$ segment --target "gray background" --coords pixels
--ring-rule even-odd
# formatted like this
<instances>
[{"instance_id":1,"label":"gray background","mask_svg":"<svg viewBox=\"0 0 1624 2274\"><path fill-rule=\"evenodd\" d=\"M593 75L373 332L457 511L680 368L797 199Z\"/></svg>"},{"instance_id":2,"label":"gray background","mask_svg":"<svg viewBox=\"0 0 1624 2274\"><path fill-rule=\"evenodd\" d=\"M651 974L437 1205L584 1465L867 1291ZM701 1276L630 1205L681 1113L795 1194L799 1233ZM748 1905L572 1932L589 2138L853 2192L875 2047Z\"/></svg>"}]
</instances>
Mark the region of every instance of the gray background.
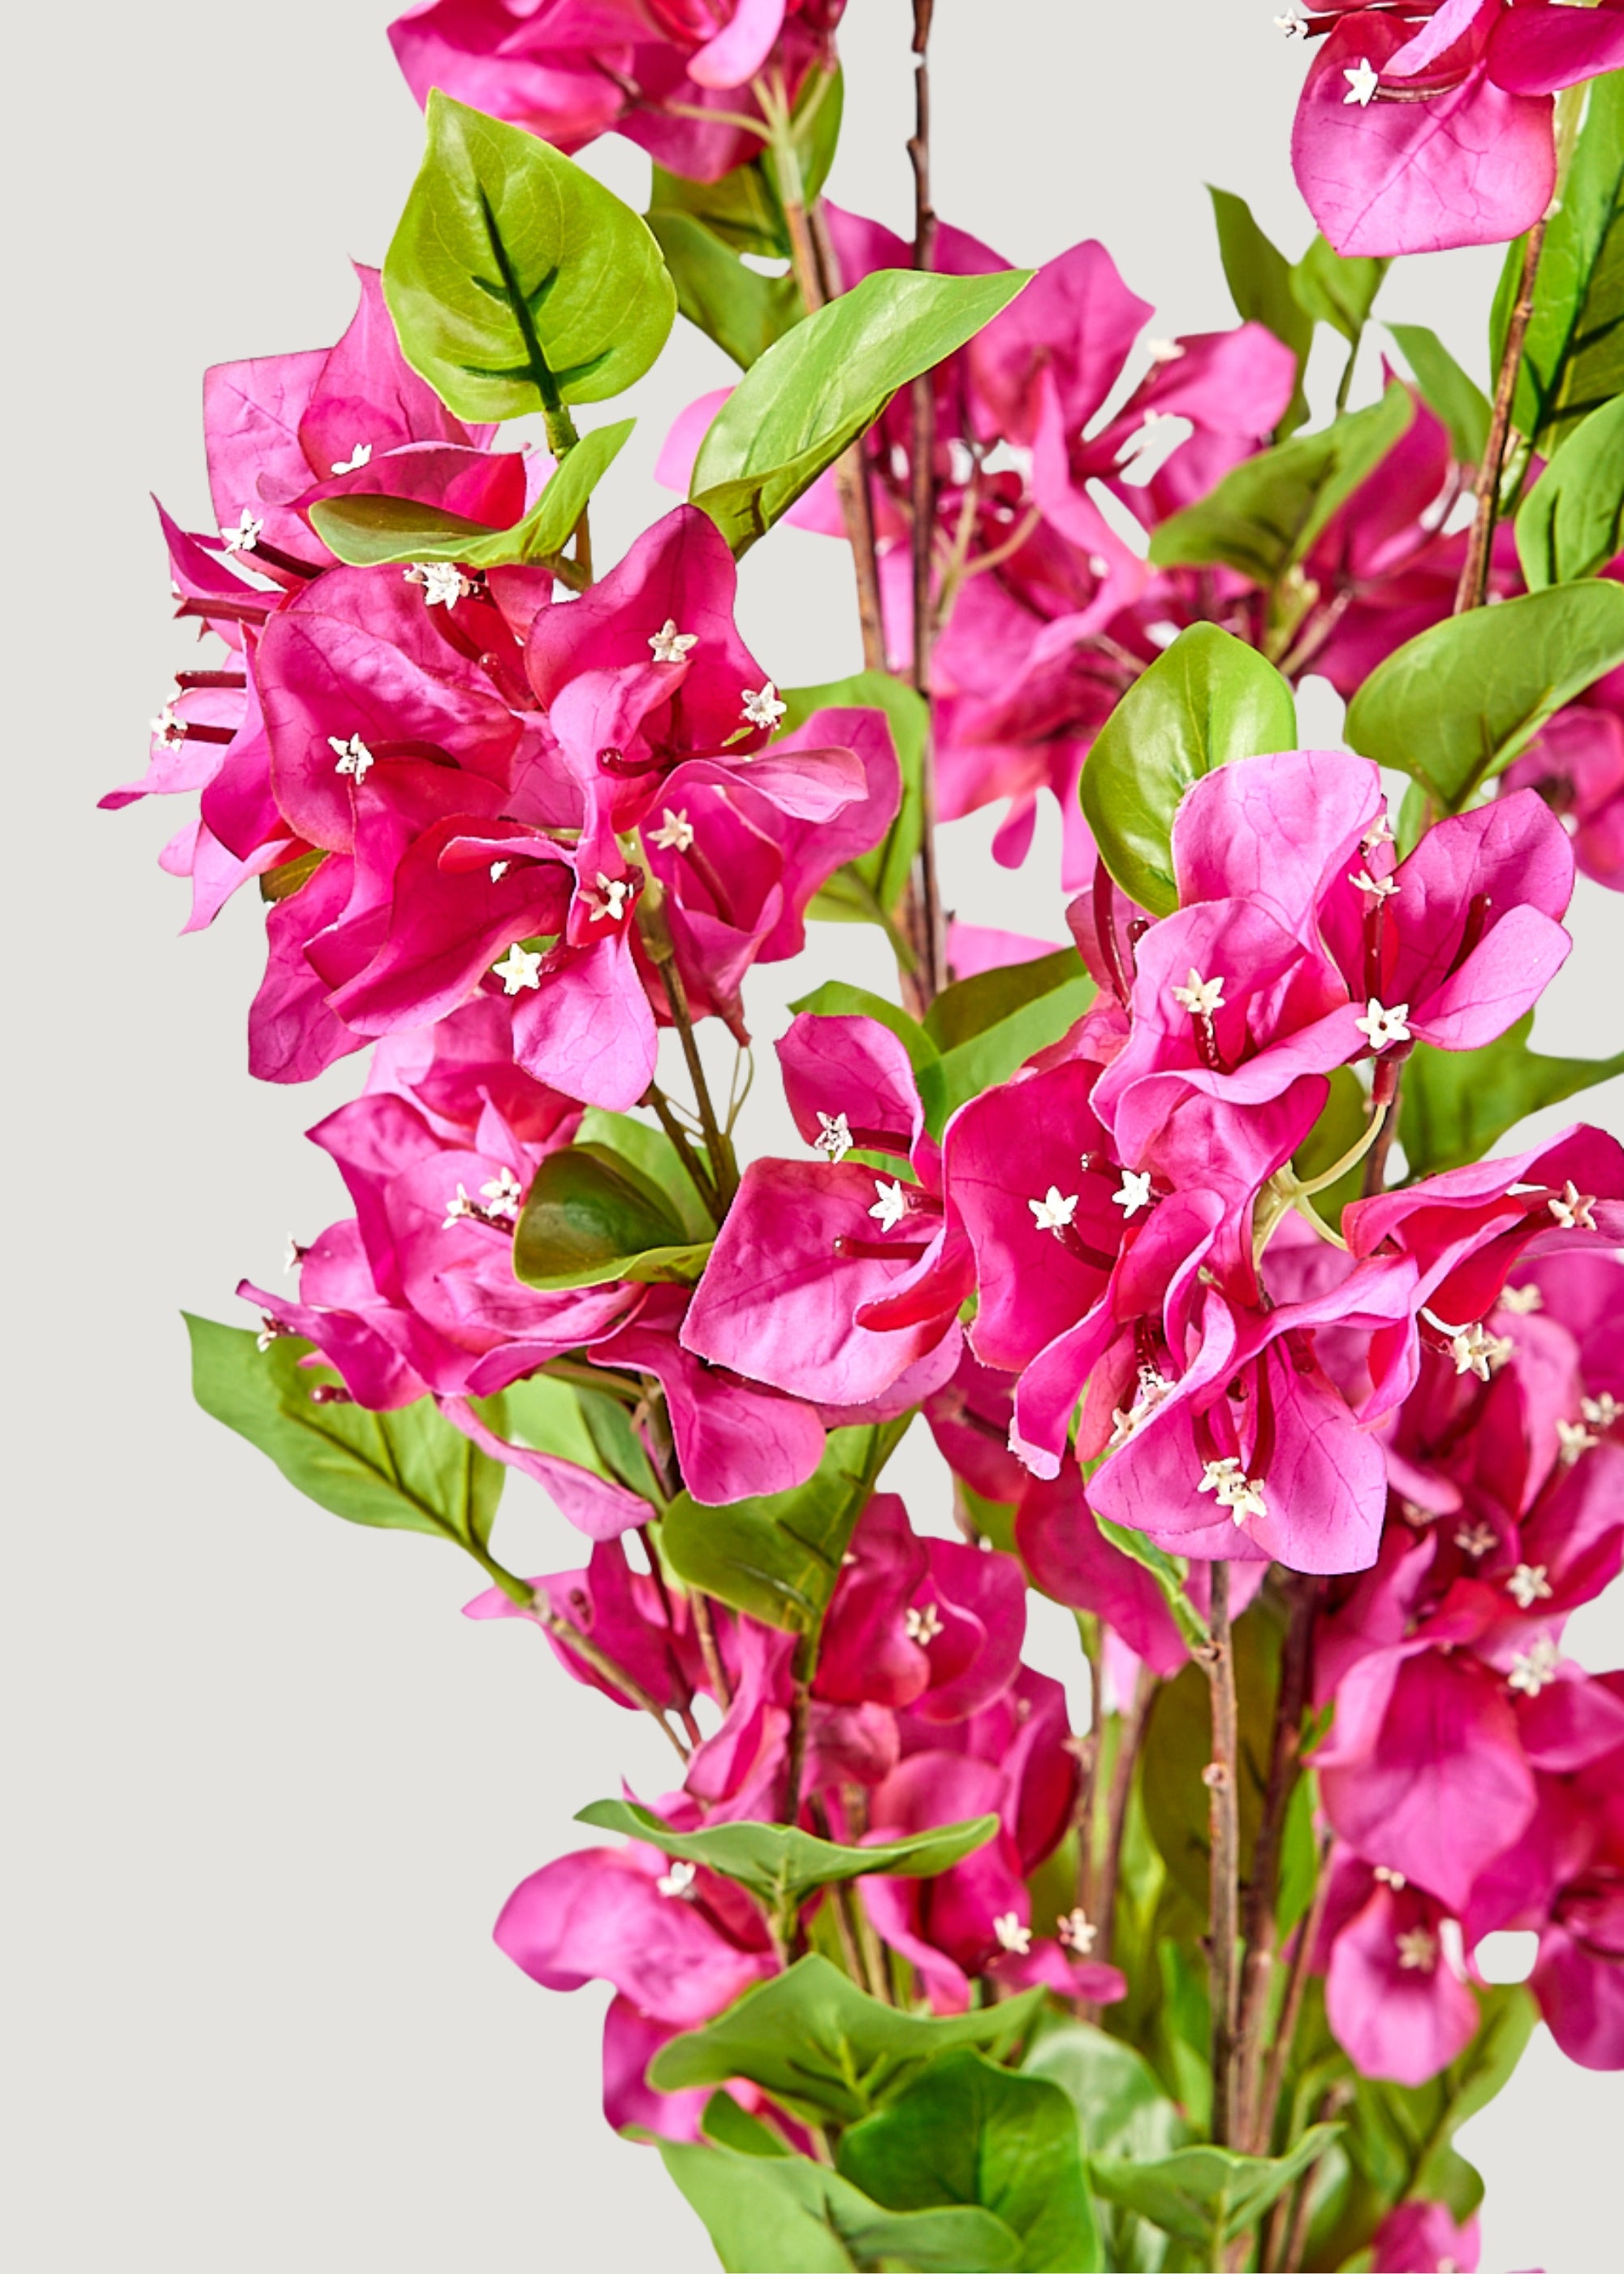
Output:
<instances>
[{"instance_id":1,"label":"gray background","mask_svg":"<svg viewBox=\"0 0 1624 2274\"><path fill-rule=\"evenodd\" d=\"M178 806L97 816L95 795L141 771L145 724L184 659L147 487L191 524L206 520L197 387L207 362L331 342L353 305L346 253L379 260L416 165L421 124L384 43L382 0L152 0L139 8L94 0L12 22L4 265L10 312L7 596L10 842L4 867L11 1063L6 1547L8 2136L20 2146L7 2207L14 2264L34 2270L513 2270L558 2263L686 2274L710 2253L651 2156L616 2142L598 2112L598 1990L554 1999L526 1984L488 1941L498 1905L523 1874L572 1842L571 1811L627 1775L656 1792L668 1759L650 1729L568 1684L533 1632L461 1621L475 1576L433 1544L352 1530L295 1496L259 1457L190 1407L178 1308L231 1316L237 1273L274 1278L288 1228L307 1238L342 1210L336 1178L299 1133L354 1086L354 1062L304 1093L252 1087L244 1070L243 1016L261 953L252 894L205 937L177 942L185 891L150 866ZM939 208L1027 263L1098 233L1169 334L1230 321L1200 183L1237 189L1292 252L1309 234L1286 164L1286 133L1303 58L1270 31L1267 0L1162 0L1149 6L941 0L936 64ZM1542 2034L1509 2092L1463 2139L1490 2175L1485 2265L1569 2269L1598 2261L1624 2120L1624 2082L1571 2070ZM835 675L858 659L841 547L786 531L749 561L741 614L764 666L786 684ZM906 0L852 0L843 41L853 86L834 194L898 224L908 213ZM682 330L629 404L643 420L595 516L605 559L664 507L646 476L670 416L728 371L709 344ZM1542 1017L1545 1048L1599 1052L1617 1043L1620 904L1582 885L1576 959ZM1018 883L987 864L985 817L950 832L949 893L967 916L1063 937L1052 819ZM1387 313L1433 323L1477 366L1495 253L1410 264L1388 282ZM524 1570L575 1562L575 1535L515 1486L500 1546ZM1583 1614L1571 1643L1594 1666L1622 1654L1618 1602ZM946 1501L931 1451L909 1445L903 1472L917 1511L936 1529ZM823 968L881 980L866 936L822 930ZM766 1043L802 978L765 973L752 998ZM639 201L647 163L617 143L590 162ZM1038 1619L1034 1654L1061 1671L1064 1621ZM1336 705L1310 695L1304 738L1335 739Z\"/></svg>"}]
</instances>

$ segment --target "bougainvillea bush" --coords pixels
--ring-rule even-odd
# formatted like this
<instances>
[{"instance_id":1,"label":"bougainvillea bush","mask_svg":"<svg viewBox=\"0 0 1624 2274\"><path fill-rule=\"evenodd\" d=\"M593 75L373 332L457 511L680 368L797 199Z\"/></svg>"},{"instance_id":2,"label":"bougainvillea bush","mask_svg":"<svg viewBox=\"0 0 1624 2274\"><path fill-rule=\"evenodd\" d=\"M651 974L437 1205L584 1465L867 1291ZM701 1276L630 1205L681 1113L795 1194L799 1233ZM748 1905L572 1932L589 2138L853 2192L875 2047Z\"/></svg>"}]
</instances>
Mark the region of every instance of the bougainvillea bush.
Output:
<instances>
[{"instance_id":1,"label":"bougainvillea bush","mask_svg":"<svg viewBox=\"0 0 1624 2274\"><path fill-rule=\"evenodd\" d=\"M198 1400L340 1517L440 1537L480 1567L469 1616L539 1628L580 1711L648 1714L670 1745L669 1788L582 1797L586 1838L497 1900L500 1948L547 1991L610 1983L600 2090L608 2123L651 2146L733 2269L1470 2268L1483 2183L1452 2138L1506 2080L1539 2015L1576 2064L1624 2067L1624 1682L1564 1655L1563 1624L1624 1562L1624 1150L1593 1126L1498 1153L1516 1124L1624 1067L1530 1047L1574 895L1624 886L1624 6L1432 0L1287 14L1308 61L1290 156L1319 235L1289 260L1234 195L1212 193L1235 326L1164 340L1097 238L1026 270L933 211L927 0L895 12L917 71L911 242L822 195L841 122L838 0L432 0L391 34L428 124L423 170L336 345L215 366L203 389L213 529L163 524L178 612L203 643L154 721L148 771L104 802L179 793L188 816L163 855L203 929L238 891L263 902L266 973L246 1017L252 1073L295 1084L355 1058L355 1095L310 1131L345 1187L342 1212L237 1325L191 1321ZM739 561L787 521L848 549L864 667L835 685L787 688L736 628ZM629 432L613 401L655 363L680 311L740 366L665 438L647 527L616 561L594 553L590 501ZM1358 361L1390 259L1506 244L1480 376L1413 324ZM942 907L936 829L996 804L996 859L1026 863L1044 795L1064 817L1062 874L1026 879L1060 949ZM582 1534L576 1568L532 1576L498 1560L497 1504L516 1471ZM1029 1590L1074 1613L1089 1724L1023 1655ZM952 1510L909 1511L885 1472L912 1427L929 1430L952 1477ZM833 921L877 927L897 973L884 995L819 975ZM615 131L654 162L642 216L569 154ZM750 1081L780 1085L796 1148L741 1161L738 1115ZM1312 672L1346 701L1345 748L1300 748L1293 686ZM805 976L786 1032L752 1024L753 968L799 957ZM1486 1982L1479 1948L1506 1929L1538 1939L1525 1984ZM1327 335L1346 354L1336 403L1311 416L1304 367Z\"/></svg>"}]
</instances>

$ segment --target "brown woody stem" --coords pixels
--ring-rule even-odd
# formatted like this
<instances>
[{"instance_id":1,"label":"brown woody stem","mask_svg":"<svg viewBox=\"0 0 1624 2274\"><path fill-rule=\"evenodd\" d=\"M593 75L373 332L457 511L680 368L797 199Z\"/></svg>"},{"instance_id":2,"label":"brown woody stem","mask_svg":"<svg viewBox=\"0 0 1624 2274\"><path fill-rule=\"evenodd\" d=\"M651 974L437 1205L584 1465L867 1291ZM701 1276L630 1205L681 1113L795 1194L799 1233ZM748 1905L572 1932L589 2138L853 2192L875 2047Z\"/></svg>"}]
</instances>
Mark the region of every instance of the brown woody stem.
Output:
<instances>
[{"instance_id":1,"label":"brown woody stem","mask_svg":"<svg viewBox=\"0 0 1624 2274\"><path fill-rule=\"evenodd\" d=\"M1237 1721L1228 1563L1216 1560L1211 1566L1211 1642L1203 1653L1211 1694L1212 1758L1203 1775L1209 1791L1209 1976L1212 2010L1213 2141L1219 2145L1236 2145L1235 2061L1237 2020L1237 1949L1239 1868Z\"/></svg>"},{"instance_id":2,"label":"brown woody stem","mask_svg":"<svg viewBox=\"0 0 1624 2274\"><path fill-rule=\"evenodd\" d=\"M1523 345L1532 312L1537 275L1546 229L1544 217L1528 233L1518 291L1511 313L1499 370L1488 435L1477 480L1477 509L1455 601L1453 613L1461 614L1483 605L1486 595L1493 530L1499 508L1500 479Z\"/></svg>"},{"instance_id":3,"label":"brown woody stem","mask_svg":"<svg viewBox=\"0 0 1624 2274\"><path fill-rule=\"evenodd\" d=\"M1245 1900L1243 1925L1245 1956L1241 1983L1237 2040L1237 2084L1238 2143L1250 2153L1267 2154L1267 2143L1257 2136L1258 2094L1275 1957L1276 1904L1280 1857L1287 1813L1298 1780L1303 1713L1308 1693L1318 1587L1311 1579L1297 1581L1282 1653L1267 1782Z\"/></svg>"}]
</instances>

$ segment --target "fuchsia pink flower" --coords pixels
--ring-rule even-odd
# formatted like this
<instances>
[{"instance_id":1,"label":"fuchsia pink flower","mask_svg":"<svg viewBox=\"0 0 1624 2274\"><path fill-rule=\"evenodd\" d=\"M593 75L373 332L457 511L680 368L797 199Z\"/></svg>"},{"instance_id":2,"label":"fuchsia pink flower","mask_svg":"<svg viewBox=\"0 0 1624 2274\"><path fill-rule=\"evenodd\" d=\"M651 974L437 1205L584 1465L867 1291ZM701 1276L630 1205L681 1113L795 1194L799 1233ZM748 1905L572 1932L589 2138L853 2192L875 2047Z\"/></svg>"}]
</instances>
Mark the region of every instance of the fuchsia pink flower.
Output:
<instances>
[{"instance_id":1,"label":"fuchsia pink flower","mask_svg":"<svg viewBox=\"0 0 1624 2274\"><path fill-rule=\"evenodd\" d=\"M1479 2224L1475 2213L1458 2224L1446 2205L1435 2202L1410 2201L1400 2204L1383 2219L1374 2239L1372 2266L1376 2274L1474 2274L1480 2262Z\"/></svg>"}]
</instances>

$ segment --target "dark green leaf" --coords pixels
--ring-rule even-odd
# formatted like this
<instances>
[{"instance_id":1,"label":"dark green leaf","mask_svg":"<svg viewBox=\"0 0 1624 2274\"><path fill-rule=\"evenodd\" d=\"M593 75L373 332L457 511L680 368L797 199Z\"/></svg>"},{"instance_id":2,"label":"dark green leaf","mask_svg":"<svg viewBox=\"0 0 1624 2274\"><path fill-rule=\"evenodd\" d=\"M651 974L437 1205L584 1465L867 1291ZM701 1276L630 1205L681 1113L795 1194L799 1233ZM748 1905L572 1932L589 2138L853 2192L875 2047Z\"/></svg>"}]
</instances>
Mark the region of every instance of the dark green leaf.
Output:
<instances>
[{"instance_id":1,"label":"dark green leaf","mask_svg":"<svg viewBox=\"0 0 1624 2274\"><path fill-rule=\"evenodd\" d=\"M1411 1175L1431 1174L1478 1160L1509 1129L1526 1116L1624 1073L1624 1051L1601 1061L1542 1057L1527 1047L1534 1015L1530 1012L1492 1043L1473 1051L1448 1052L1418 1043L1406 1065L1402 1095L1400 1134Z\"/></svg>"},{"instance_id":2,"label":"dark green leaf","mask_svg":"<svg viewBox=\"0 0 1624 2274\"><path fill-rule=\"evenodd\" d=\"M1068 949L1031 964L987 976L1011 982L1008 991L1017 1006L981 1031L974 1033L919 1071L919 1090L930 1132L938 1137L952 1112L961 1104L1009 1079L1031 1056L1059 1041L1088 1009L1096 990L1075 951ZM994 985L975 998L964 998L944 1015L944 1028L974 1017L978 1001L983 1008L996 1005L1000 990ZM1019 999L1034 982L1041 982L1041 990ZM1024 987L1015 975L1028 974Z\"/></svg>"},{"instance_id":3,"label":"dark green leaf","mask_svg":"<svg viewBox=\"0 0 1624 2274\"><path fill-rule=\"evenodd\" d=\"M1609 582L1590 581L1551 588L1442 621L1395 650L1364 682L1348 710L1344 732L1353 749L1425 782L1447 811L1462 810L1477 788L1516 757L1556 712L1624 659L1624 589Z\"/></svg>"},{"instance_id":4,"label":"dark green leaf","mask_svg":"<svg viewBox=\"0 0 1624 2274\"><path fill-rule=\"evenodd\" d=\"M1614 72L1591 82L1584 122L1558 205L1547 226L1513 408L1514 425L1547 455L1580 420L1624 390L1624 72ZM1525 239L1509 245L1492 323L1492 368L1498 368L1522 267Z\"/></svg>"},{"instance_id":5,"label":"dark green leaf","mask_svg":"<svg viewBox=\"0 0 1624 2274\"><path fill-rule=\"evenodd\" d=\"M1317 235L1291 273L1292 287L1301 305L1314 320L1329 324L1353 347L1357 347L1391 260L1386 258L1347 257L1337 254L1322 235Z\"/></svg>"},{"instance_id":6,"label":"dark green leaf","mask_svg":"<svg viewBox=\"0 0 1624 2274\"><path fill-rule=\"evenodd\" d=\"M883 2264L929 2270L929 2274L999 2274L1019 2264L1018 2238L985 2210L955 2208L901 2214L883 2210L839 2174L808 2159L660 2141L658 2144L667 2171L706 2228L726 2274L843 2274L844 2270Z\"/></svg>"},{"instance_id":7,"label":"dark green leaf","mask_svg":"<svg viewBox=\"0 0 1624 2274\"><path fill-rule=\"evenodd\" d=\"M713 1235L714 1224L679 1158L675 1146L662 1128L630 1115L590 1107L582 1115L576 1141L579 1145L602 1147L620 1156L646 1180L658 1186L670 1212L677 1217L689 1240L702 1241Z\"/></svg>"},{"instance_id":8,"label":"dark green leaf","mask_svg":"<svg viewBox=\"0 0 1624 2274\"><path fill-rule=\"evenodd\" d=\"M513 527L497 531L410 499L380 495L345 496L317 501L309 510L317 532L342 562L360 566L440 560L481 568L513 562L536 561L560 553L567 544L596 486L634 430L633 418L586 432L555 470L531 509Z\"/></svg>"},{"instance_id":9,"label":"dark green leaf","mask_svg":"<svg viewBox=\"0 0 1624 2274\"><path fill-rule=\"evenodd\" d=\"M524 1284L552 1291L618 1281L695 1280L703 1268L709 1244L689 1240L684 1224L660 1187L622 1156L598 1144L577 1144L545 1157L536 1173L517 1224L514 1242L514 1274Z\"/></svg>"},{"instance_id":10,"label":"dark green leaf","mask_svg":"<svg viewBox=\"0 0 1624 2274\"><path fill-rule=\"evenodd\" d=\"M1292 1160L1293 1173L1305 1185L1325 1173L1353 1150L1368 1128L1369 1112L1367 1095L1350 1068L1343 1067L1333 1071L1327 1106ZM1340 1228L1342 1209L1362 1193L1364 1166L1361 1160L1313 1197L1314 1211L1335 1228Z\"/></svg>"},{"instance_id":11,"label":"dark green leaf","mask_svg":"<svg viewBox=\"0 0 1624 2274\"><path fill-rule=\"evenodd\" d=\"M868 1997L828 1961L814 1954L750 1990L711 2023L673 2040L653 2058L649 2082L663 2091L719 2085L738 2078L754 2082L792 2113L811 2122L852 2124L889 2103L926 2064L959 2047L971 2046L1000 2059L1021 2038L1042 2001L1042 1991L1033 1991L955 2017L925 2017L900 2011Z\"/></svg>"},{"instance_id":12,"label":"dark green leaf","mask_svg":"<svg viewBox=\"0 0 1624 2274\"><path fill-rule=\"evenodd\" d=\"M407 359L461 418L481 422L606 399L635 383L656 361L675 318L675 294L656 243L643 220L598 181L538 137L432 92L428 98L426 154L384 262L384 293Z\"/></svg>"},{"instance_id":13,"label":"dark green leaf","mask_svg":"<svg viewBox=\"0 0 1624 2274\"><path fill-rule=\"evenodd\" d=\"M904 1043L916 1074L935 1060L938 1054L924 1028L900 1007L861 988L839 981L825 981L810 993L793 1001L789 1007L795 1013L818 1016L853 1015L868 1017L886 1027Z\"/></svg>"},{"instance_id":14,"label":"dark green leaf","mask_svg":"<svg viewBox=\"0 0 1624 2274\"><path fill-rule=\"evenodd\" d=\"M889 673L865 672L816 687L778 690L787 708L778 732L793 733L821 709L850 707L878 708L885 712L901 776L902 799L897 817L882 844L839 870L814 899L808 913L823 920L873 922L894 916L904 894L921 834L921 795L923 750L929 718L922 700L908 684Z\"/></svg>"},{"instance_id":15,"label":"dark green leaf","mask_svg":"<svg viewBox=\"0 0 1624 2274\"><path fill-rule=\"evenodd\" d=\"M841 2172L893 2210L915 2211L946 2204L981 2207L996 2214L1021 2240L1020 2269L1095 2270L1104 2263L1082 2165L1075 2112L1062 2090L1044 2079L1004 2070L967 2048L936 2060L885 2108L843 2134L837 2157Z\"/></svg>"},{"instance_id":16,"label":"dark green leaf","mask_svg":"<svg viewBox=\"0 0 1624 2274\"><path fill-rule=\"evenodd\" d=\"M1413 419L1414 407L1409 390L1394 381L1378 403L1339 418L1327 429L1302 435L1240 463L1206 497L1162 523L1151 539L1149 560L1158 568L1226 564L1266 589L1274 587L1290 567L1303 559L1332 517L1399 441Z\"/></svg>"},{"instance_id":17,"label":"dark green leaf","mask_svg":"<svg viewBox=\"0 0 1624 2274\"><path fill-rule=\"evenodd\" d=\"M1313 339L1314 317L1293 287L1293 266L1260 229L1244 198L1208 184L1225 276L1236 310L1244 320L1259 321L1297 355L1298 370L1292 397L1275 433L1282 441L1305 422L1309 414L1302 375Z\"/></svg>"},{"instance_id":18,"label":"dark green leaf","mask_svg":"<svg viewBox=\"0 0 1624 2274\"><path fill-rule=\"evenodd\" d=\"M273 903L290 897L305 884L328 855L323 848L313 848L263 873L259 879L259 894L263 902Z\"/></svg>"},{"instance_id":19,"label":"dark green leaf","mask_svg":"<svg viewBox=\"0 0 1624 2274\"><path fill-rule=\"evenodd\" d=\"M1448 430L1454 456L1460 463L1474 466L1483 462L1492 410L1488 399L1431 328L1424 326L1393 322L1387 327L1408 364L1424 401Z\"/></svg>"},{"instance_id":20,"label":"dark green leaf","mask_svg":"<svg viewBox=\"0 0 1624 2274\"><path fill-rule=\"evenodd\" d=\"M1024 287L1030 272L1007 270L992 275L952 277L898 270L876 272L796 327L763 354L722 406L700 447L689 493L717 523L737 554L745 552L878 417L894 391L962 347Z\"/></svg>"},{"instance_id":21,"label":"dark green leaf","mask_svg":"<svg viewBox=\"0 0 1624 2274\"><path fill-rule=\"evenodd\" d=\"M1297 725L1290 690L1278 672L1252 648L1212 624L1188 627L1129 689L1094 740L1080 777L1082 809L1113 878L1131 898L1157 915L1169 914L1178 905L1170 851L1171 827L1179 802L1193 782L1228 760L1295 748Z\"/></svg>"},{"instance_id":22,"label":"dark green leaf","mask_svg":"<svg viewBox=\"0 0 1624 2274\"><path fill-rule=\"evenodd\" d=\"M1515 533L1519 558L1530 591L1594 575L1617 555L1624 543L1624 396L1592 413L1570 432L1516 515Z\"/></svg>"},{"instance_id":23,"label":"dark green leaf","mask_svg":"<svg viewBox=\"0 0 1624 2274\"><path fill-rule=\"evenodd\" d=\"M1212 1758L1210 1686L1203 1670L1193 1663L1158 1687L1152 1699L1144 1743L1143 1794L1147 1822L1170 1874L1203 1914L1207 1909L1209 1843L1208 1791L1201 1778ZM1261 1811L1270 1756L1279 1633L1267 1613L1259 1606L1237 1621L1234 1631L1239 1729L1238 1791L1243 1874L1246 1869Z\"/></svg>"},{"instance_id":24,"label":"dark green leaf","mask_svg":"<svg viewBox=\"0 0 1624 2274\"><path fill-rule=\"evenodd\" d=\"M692 214L654 206L647 216L674 283L680 313L721 348L741 368L748 370L771 344L800 320L805 310L793 275L768 276L753 270L717 235Z\"/></svg>"},{"instance_id":25,"label":"dark green leaf","mask_svg":"<svg viewBox=\"0 0 1624 2274\"><path fill-rule=\"evenodd\" d=\"M1095 2191L1149 2219L1176 2240L1192 2248L1222 2248L1250 2226L1325 2152L1342 2129L1337 2124L1311 2126L1286 2157L1261 2159L1210 2145L1191 2147L1152 2163L1095 2157L1089 2166Z\"/></svg>"},{"instance_id":26,"label":"dark green leaf","mask_svg":"<svg viewBox=\"0 0 1624 2274\"><path fill-rule=\"evenodd\" d=\"M998 1818L990 1816L943 1826L897 1841L860 1849L838 1845L791 1826L746 1820L684 1833L673 1831L644 1807L613 1799L594 1803L578 1812L575 1820L649 1842L668 1855L700 1864L734 1880L774 1910L794 1904L816 1887L878 1872L926 1878L945 1870L991 1840L998 1831Z\"/></svg>"},{"instance_id":27,"label":"dark green leaf","mask_svg":"<svg viewBox=\"0 0 1624 2274\"><path fill-rule=\"evenodd\" d=\"M375 1412L351 1403L313 1403L312 1391L332 1377L300 1367L313 1346L298 1337L278 1337L262 1352L253 1333L185 1314L192 1344L193 1394L204 1410L267 1453L292 1484L327 1510L357 1524L418 1532L447 1539L469 1549L482 1549L489 1540L505 1472L443 1418L430 1397L387 1412Z\"/></svg>"},{"instance_id":28,"label":"dark green leaf","mask_svg":"<svg viewBox=\"0 0 1624 2274\"><path fill-rule=\"evenodd\" d=\"M816 1630L838 1580L843 1555L890 1441L885 1432L872 1427L831 1431L821 1467L806 1485L788 1492L710 1508L683 1493L672 1502L662 1532L662 1550L680 1579L771 1625L808 1635Z\"/></svg>"}]
</instances>

